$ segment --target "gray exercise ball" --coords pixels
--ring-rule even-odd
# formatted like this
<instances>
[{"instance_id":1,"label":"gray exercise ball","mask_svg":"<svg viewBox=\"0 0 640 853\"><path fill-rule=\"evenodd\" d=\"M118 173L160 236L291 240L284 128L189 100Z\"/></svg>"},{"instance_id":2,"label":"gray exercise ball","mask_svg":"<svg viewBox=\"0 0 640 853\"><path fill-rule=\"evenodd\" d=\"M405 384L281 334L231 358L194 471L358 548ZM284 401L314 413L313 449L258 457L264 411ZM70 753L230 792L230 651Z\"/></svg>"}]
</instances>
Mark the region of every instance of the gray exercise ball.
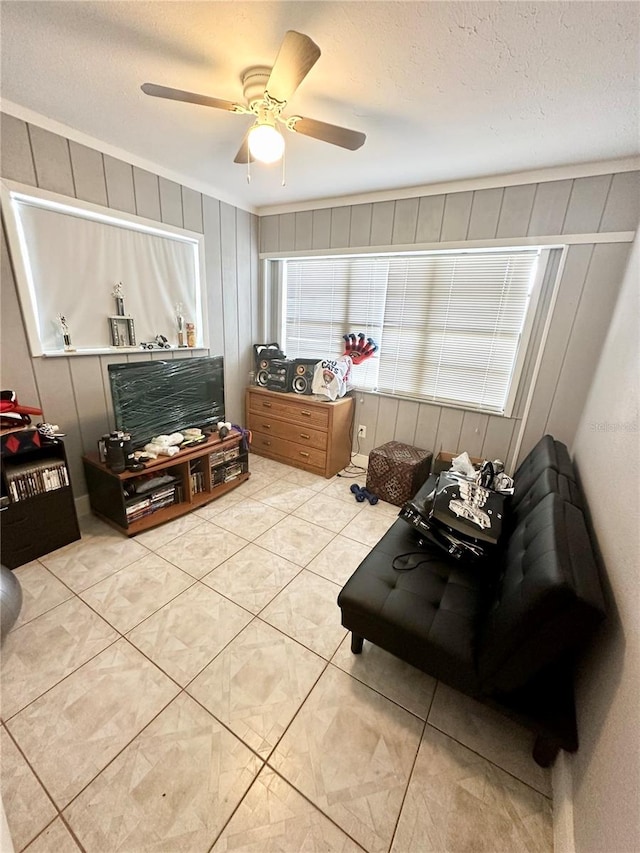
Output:
<instances>
[{"instance_id":1,"label":"gray exercise ball","mask_svg":"<svg viewBox=\"0 0 640 853\"><path fill-rule=\"evenodd\" d=\"M19 581L12 571L2 565L0 568L0 635L3 639L15 622L20 612L22 604L22 590Z\"/></svg>"}]
</instances>

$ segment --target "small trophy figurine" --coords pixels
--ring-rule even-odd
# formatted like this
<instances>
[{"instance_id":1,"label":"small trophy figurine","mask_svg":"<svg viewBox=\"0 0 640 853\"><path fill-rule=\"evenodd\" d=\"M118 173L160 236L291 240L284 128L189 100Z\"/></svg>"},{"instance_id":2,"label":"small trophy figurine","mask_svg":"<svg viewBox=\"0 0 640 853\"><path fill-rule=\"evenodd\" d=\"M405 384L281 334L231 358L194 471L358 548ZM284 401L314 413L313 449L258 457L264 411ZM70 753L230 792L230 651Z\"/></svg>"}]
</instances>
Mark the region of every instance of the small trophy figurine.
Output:
<instances>
[{"instance_id":1,"label":"small trophy figurine","mask_svg":"<svg viewBox=\"0 0 640 853\"><path fill-rule=\"evenodd\" d=\"M112 290L112 295L115 299L116 305L116 312L118 316L125 316L124 299L124 295L123 286L122 282L118 282L115 286L113 292Z\"/></svg>"},{"instance_id":2,"label":"small trophy figurine","mask_svg":"<svg viewBox=\"0 0 640 853\"><path fill-rule=\"evenodd\" d=\"M75 351L75 349L71 343L70 331L67 322L66 318L63 314L58 314L57 318L59 322L60 329L63 339L64 346L64 350L70 352Z\"/></svg>"},{"instance_id":3,"label":"small trophy figurine","mask_svg":"<svg viewBox=\"0 0 640 853\"><path fill-rule=\"evenodd\" d=\"M184 332L185 328L184 317L182 313L183 308L182 303L177 303L175 307L176 313L176 317L178 336L178 347L185 347Z\"/></svg>"}]
</instances>

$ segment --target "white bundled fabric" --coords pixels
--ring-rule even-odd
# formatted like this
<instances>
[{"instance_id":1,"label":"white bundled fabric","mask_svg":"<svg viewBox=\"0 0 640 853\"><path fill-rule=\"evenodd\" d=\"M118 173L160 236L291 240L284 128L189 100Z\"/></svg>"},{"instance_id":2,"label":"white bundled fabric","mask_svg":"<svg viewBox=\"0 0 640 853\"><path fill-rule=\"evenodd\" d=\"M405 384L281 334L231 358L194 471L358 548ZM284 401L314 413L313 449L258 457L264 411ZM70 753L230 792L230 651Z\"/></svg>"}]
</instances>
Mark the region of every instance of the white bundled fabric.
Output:
<instances>
[{"instance_id":1,"label":"white bundled fabric","mask_svg":"<svg viewBox=\"0 0 640 853\"><path fill-rule=\"evenodd\" d=\"M351 379L352 359L348 356L343 356L337 359L326 359L319 362L315 366L312 384L312 392L317 395L324 396L333 401L343 396L352 388Z\"/></svg>"},{"instance_id":2,"label":"white bundled fabric","mask_svg":"<svg viewBox=\"0 0 640 853\"><path fill-rule=\"evenodd\" d=\"M180 449L178 446L173 445L161 444L155 443L155 440L144 446L144 451L146 454L154 459L161 455L170 457L178 453Z\"/></svg>"},{"instance_id":3,"label":"white bundled fabric","mask_svg":"<svg viewBox=\"0 0 640 853\"><path fill-rule=\"evenodd\" d=\"M169 435L161 435L152 438L150 443L162 446L176 446L180 444L184 441L184 437L180 432L176 432Z\"/></svg>"}]
</instances>

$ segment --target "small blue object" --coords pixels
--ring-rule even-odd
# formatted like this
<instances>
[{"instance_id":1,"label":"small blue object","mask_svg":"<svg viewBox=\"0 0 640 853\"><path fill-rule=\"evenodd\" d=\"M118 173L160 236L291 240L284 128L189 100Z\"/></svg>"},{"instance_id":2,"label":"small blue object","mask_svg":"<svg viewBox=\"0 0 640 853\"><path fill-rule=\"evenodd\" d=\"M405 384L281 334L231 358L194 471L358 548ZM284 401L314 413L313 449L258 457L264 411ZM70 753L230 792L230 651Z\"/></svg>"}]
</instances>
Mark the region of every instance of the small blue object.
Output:
<instances>
[{"instance_id":1,"label":"small blue object","mask_svg":"<svg viewBox=\"0 0 640 853\"><path fill-rule=\"evenodd\" d=\"M371 505L377 504L379 500L378 496L366 490L367 489L356 484L351 484L350 490L354 495L357 502L363 502L367 499Z\"/></svg>"}]
</instances>

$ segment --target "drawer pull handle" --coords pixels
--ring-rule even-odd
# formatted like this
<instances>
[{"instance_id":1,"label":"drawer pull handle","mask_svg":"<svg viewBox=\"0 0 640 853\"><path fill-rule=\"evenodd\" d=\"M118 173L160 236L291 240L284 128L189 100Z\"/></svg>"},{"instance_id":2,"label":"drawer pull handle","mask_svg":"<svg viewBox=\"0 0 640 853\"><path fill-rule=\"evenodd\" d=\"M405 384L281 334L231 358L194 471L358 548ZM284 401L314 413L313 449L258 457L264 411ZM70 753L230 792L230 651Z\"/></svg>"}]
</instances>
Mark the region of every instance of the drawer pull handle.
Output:
<instances>
[{"instance_id":1,"label":"drawer pull handle","mask_svg":"<svg viewBox=\"0 0 640 853\"><path fill-rule=\"evenodd\" d=\"M271 446L271 441L269 440L264 440L263 439L262 444L266 446Z\"/></svg>"},{"instance_id":2,"label":"drawer pull handle","mask_svg":"<svg viewBox=\"0 0 640 853\"><path fill-rule=\"evenodd\" d=\"M263 407L270 408L272 407L272 404L269 402L267 402L263 401L262 403Z\"/></svg>"},{"instance_id":3,"label":"drawer pull handle","mask_svg":"<svg viewBox=\"0 0 640 853\"><path fill-rule=\"evenodd\" d=\"M310 439L310 435L305 433L300 433L300 437L304 439Z\"/></svg>"},{"instance_id":4,"label":"drawer pull handle","mask_svg":"<svg viewBox=\"0 0 640 853\"><path fill-rule=\"evenodd\" d=\"M312 414L312 412L305 410L300 410L300 414L303 416L310 417Z\"/></svg>"},{"instance_id":5,"label":"drawer pull handle","mask_svg":"<svg viewBox=\"0 0 640 853\"><path fill-rule=\"evenodd\" d=\"M268 430L269 428L270 430L271 426L272 425L263 423L262 426L263 428Z\"/></svg>"},{"instance_id":6,"label":"drawer pull handle","mask_svg":"<svg viewBox=\"0 0 640 853\"><path fill-rule=\"evenodd\" d=\"M299 454L304 457L308 458L311 455L307 452L300 451Z\"/></svg>"}]
</instances>

